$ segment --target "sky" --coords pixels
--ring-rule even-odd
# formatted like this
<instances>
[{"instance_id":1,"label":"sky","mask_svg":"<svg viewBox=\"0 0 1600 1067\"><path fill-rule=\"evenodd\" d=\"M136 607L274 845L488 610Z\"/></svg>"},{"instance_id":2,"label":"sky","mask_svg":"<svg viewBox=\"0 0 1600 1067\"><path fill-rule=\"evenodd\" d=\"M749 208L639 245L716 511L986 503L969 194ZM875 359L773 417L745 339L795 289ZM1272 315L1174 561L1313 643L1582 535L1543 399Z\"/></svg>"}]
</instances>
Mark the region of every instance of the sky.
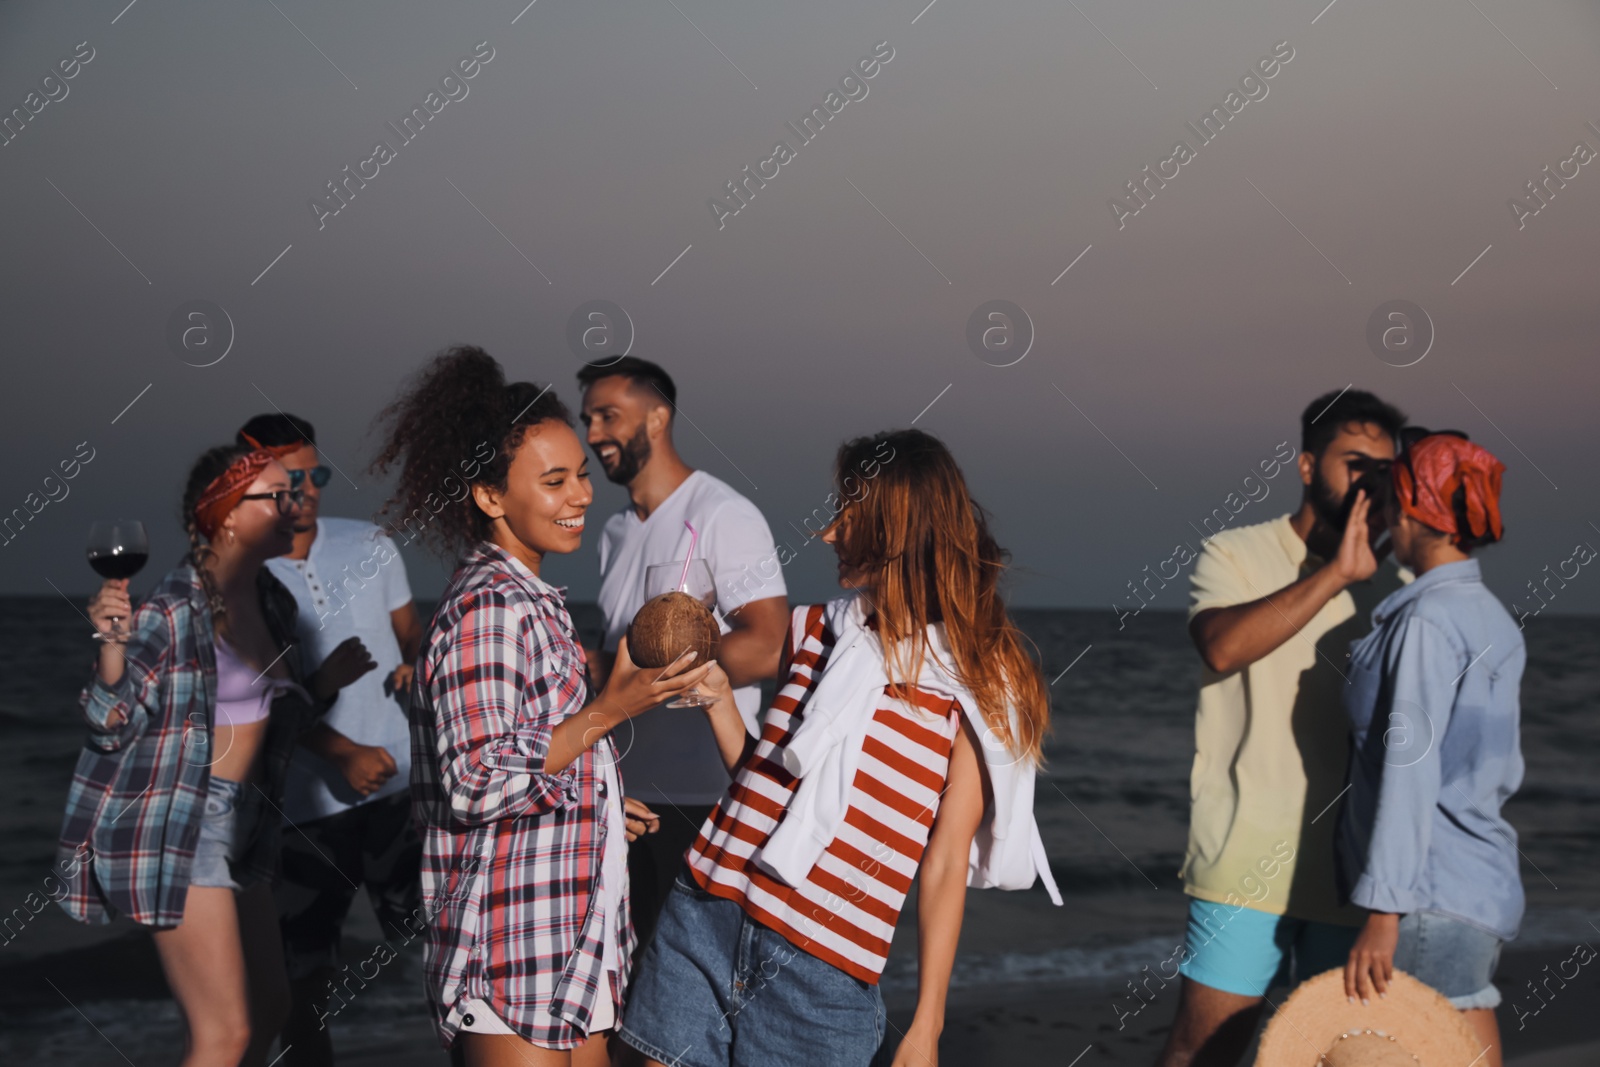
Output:
<instances>
[{"instance_id":1,"label":"sky","mask_svg":"<svg viewBox=\"0 0 1600 1067\"><path fill-rule=\"evenodd\" d=\"M1505 461L1506 542L1481 554L1491 588L1527 611L1542 580L1549 614L1600 612L1600 569L1575 562L1578 545L1600 545L1595 463L1600 184L1600 7L1577 0L1037 3L568 3L63 2L0 1L0 109L12 116L0 149L0 301L5 440L0 517L24 509L0 543L0 594L87 595L96 581L81 555L93 519L140 518L150 528L154 559L133 589L146 588L184 552L177 505L188 464L254 414L279 408L312 420L336 478L323 495L324 514L371 517L388 488L365 470L377 448L371 421L408 375L448 344L472 343L577 406L568 320L594 300L624 311L633 354L661 362L679 383L681 453L756 502L777 532L823 504L834 450L844 438L914 424L948 443L1014 560L1007 593L1015 606L1132 607L1127 585L1172 555L1261 461L1298 442L1298 414L1316 396L1350 386L1378 391L1422 424L1463 429ZM786 568L793 602L830 595L832 554L814 544ZM576 555L548 561L546 575L587 600L599 586L594 535ZM1291 470L1231 520L1239 526L1292 511L1300 494ZM450 565L407 548L416 594L436 596ZM597 519L624 506L625 492L596 476ZM1151 607L1182 608L1184 583L1171 582Z\"/></svg>"}]
</instances>

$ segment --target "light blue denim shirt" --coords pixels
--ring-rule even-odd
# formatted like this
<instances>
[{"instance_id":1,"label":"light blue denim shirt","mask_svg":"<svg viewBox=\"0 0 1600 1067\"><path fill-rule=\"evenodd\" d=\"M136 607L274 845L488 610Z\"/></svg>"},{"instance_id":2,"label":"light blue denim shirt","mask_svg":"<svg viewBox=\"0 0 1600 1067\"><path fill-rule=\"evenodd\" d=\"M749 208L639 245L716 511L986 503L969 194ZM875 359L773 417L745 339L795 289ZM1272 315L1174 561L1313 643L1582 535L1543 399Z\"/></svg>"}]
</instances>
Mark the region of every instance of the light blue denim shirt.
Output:
<instances>
[{"instance_id":1,"label":"light blue denim shirt","mask_svg":"<svg viewBox=\"0 0 1600 1067\"><path fill-rule=\"evenodd\" d=\"M1517 935L1524 908L1515 831L1501 814L1502 805L1519 788L1524 772L1519 736L1519 686L1526 659L1522 634L1509 613L1482 583L1478 561L1470 560L1435 567L1384 600L1374 611L1372 632L1352 644L1345 701L1353 726L1350 784L1336 838L1340 888L1355 904L1386 913L1442 912L1510 940Z\"/></svg>"}]
</instances>

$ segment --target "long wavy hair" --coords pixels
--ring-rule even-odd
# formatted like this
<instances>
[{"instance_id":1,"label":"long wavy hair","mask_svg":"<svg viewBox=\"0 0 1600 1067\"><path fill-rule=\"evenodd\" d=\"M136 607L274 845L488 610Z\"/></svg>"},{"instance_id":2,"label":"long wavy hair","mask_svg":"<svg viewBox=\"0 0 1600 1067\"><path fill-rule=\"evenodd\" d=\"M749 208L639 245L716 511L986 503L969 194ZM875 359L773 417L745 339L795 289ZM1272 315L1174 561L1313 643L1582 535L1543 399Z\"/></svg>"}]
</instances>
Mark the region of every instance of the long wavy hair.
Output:
<instances>
[{"instance_id":1,"label":"long wavy hair","mask_svg":"<svg viewBox=\"0 0 1600 1067\"><path fill-rule=\"evenodd\" d=\"M457 553L490 536L492 521L477 505L469 489L477 483L504 492L510 464L528 429L550 419L571 426L570 412L549 388L526 382L508 382L500 365L483 348L459 345L442 352L411 378L396 400L379 413L376 424L384 430L385 441L370 469L379 476L398 466L400 476L394 493L377 512L379 520L400 513L391 534L412 531L405 542L418 538L443 556Z\"/></svg>"},{"instance_id":2,"label":"long wavy hair","mask_svg":"<svg viewBox=\"0 0 1600 1067\"><path fill-rule=\"evenodd\" d=\"M253 450L251 446L230 444L210 448L199 457L191 467L186 482L181 506L182 510L181 519L190 547L186 559L196 570L214 620L221 620L226 614L224 601L207 565L213 552L199 530L195 514L195 508L207 487L235 461Z\"/></svg>"},{"instance_id":3,"label":"long wavy hair","mask_svg":"<svg viewBox=\"0 0 1600 1067\"><path fill-rule=\"evenodd\" d=\"M833 478L843 514L837 547L842 562L871 574L871 596L890 679L914 681L927 653L926 628L941 621L959 680L975 697L985 721L1015 757L1038 764L1049 719L1047 688L1022 634L1009 617L997 587L1009 556L989 533L987 512L972 499L959 466L943 443L925 432L908 428L850 440L838 449Z\"/></svg>"}]
</instances>

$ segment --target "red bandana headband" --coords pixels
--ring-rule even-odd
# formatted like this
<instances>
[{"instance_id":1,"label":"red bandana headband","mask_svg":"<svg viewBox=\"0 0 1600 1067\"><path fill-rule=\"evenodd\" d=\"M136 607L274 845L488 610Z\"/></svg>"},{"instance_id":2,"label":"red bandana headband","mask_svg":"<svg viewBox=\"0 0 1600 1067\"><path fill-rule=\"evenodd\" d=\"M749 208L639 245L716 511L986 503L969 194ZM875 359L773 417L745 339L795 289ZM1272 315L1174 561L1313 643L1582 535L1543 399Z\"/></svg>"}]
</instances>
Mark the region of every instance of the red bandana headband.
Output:
<instances>
[{"instance_id":1,"label":"red bandana headband","mask_svg":"<svg viewBox=\"0 0 1600 1067\"><path fill-rule=\"evenodd\" d=\"M302 442L281 446L265 447L247 433L240 435L253 446L253 450L236 459L206 487L194 509L194 517L198 528L208 541L212 541L227 515L239 504L249 487L268 464L304 446Z\"/></svg>"},{"instance_id":2,"label":"red bandana headband","mask_svg":"<svg viewBox=\"0 0 1600 1067\"><path fill-rule=\"evenodd\" d=\"M1498 541L1503 531L1499 501L1504 464L1481 446L1454 435L1434 434L1415 442L1391 468L1399 506L1403 512L1435 529L1451 535L1453 539L1478 538L1489 532ZM1461 490L1463 506L1458 516L1455 503L1457 491Z\"/></svg>"}]
</instances>

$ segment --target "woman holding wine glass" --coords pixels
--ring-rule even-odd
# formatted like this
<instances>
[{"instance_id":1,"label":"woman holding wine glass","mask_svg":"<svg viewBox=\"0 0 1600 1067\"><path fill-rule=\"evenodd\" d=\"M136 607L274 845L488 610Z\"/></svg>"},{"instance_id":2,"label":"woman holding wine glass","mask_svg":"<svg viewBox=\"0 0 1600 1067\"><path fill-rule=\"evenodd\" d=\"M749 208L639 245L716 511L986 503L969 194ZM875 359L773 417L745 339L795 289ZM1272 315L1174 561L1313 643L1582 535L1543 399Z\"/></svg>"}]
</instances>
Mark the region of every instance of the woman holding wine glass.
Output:
<instances>
[{"instance_id":1,"label":"woman holding wine glass","mask_svg":"<svg viewBox=\"0 0 1600 1067\"><path fill-rule=\"evenodd\" d=\"M104 923L121 913L151 928L164 973L188 1028L184 1067L263 1064L288 1007L288 992L271 889L279 827L276 800L290 752L304 728L327 708L340 689L373 668L372 660L356 638L336 649L314 674L303 668L295 641L295 601L262 564L290 550L300 497L278 459L267 449L224 446L206 451L191 469L182 505L191 551L135 608L124 578L109 578L88 604L100 646L93 677L79 700L90 731L75 772L59 845L64 856L89 848L91 861L78 867L61 905L80 922ZM96 559L136 553L103 552L91 544Z\"/></svg>"},{"instance_id":2,"label":"woman holding wine glass","mask_svg":"<svg viewBox=\"0 0 1600 1067\"><path fill-rule=\"evenodd\" d=\"M92 525L86 555L91 567L104 578L123 580L130 579L142 569L148 558L148 537L142 522L119 520L112 522L97 522Z\"/></svg>"}]
</instances>

